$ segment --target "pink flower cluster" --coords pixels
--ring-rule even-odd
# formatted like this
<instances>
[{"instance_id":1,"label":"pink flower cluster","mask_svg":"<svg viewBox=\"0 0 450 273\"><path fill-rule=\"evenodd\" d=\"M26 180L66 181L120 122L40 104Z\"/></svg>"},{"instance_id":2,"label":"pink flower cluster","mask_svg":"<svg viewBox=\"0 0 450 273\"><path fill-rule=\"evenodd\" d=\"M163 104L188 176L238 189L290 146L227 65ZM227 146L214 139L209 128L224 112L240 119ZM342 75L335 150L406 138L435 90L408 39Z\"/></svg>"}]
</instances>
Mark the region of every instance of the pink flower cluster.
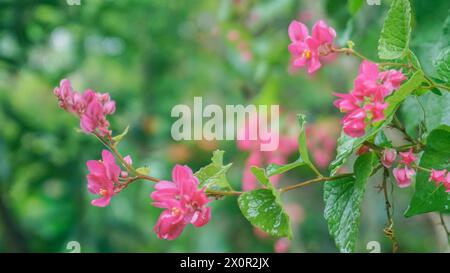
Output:
<instances>
[{"instance_id":1,"label":"pink flower cluster","mask_svg":"<svg viewBox=\"0 0 450 273\"><path fill-rule=\"evenodd\" d=\"M115 113L115 102L111 100L108 93L97 93L90 89L86 90L82 94L73 90L70 81L64 78L60 83L60 86L54 89L54 93L57 97L59 101L59 106L67 111L76 115L80 118L80 128L86 133L92 133L96 131L98 132L100 136L111 135L111 131L109 129L109 123L105 116Z\"/></svg>"},{"instance_id":2,"label":"pink flower cluster","mask_svg":"<svg viewBox=\"0 0 450 273\"><path fill-rule=\"evenodd\" d=\"M304 66L308 66L308 73L311 74L317 71L321 66L321 58L331 53L332 49L333 41L336 36L335 30L327 25L324 21L320 20L315 23L312 29L312 34L310 35L307 27L302 23L294 20L289 24L288 32L291 42L288 48L293 58L292 64L294 68L299 68Z\"/></svg>"},{"instance_id":3,"label":"pink flower cluster","mask_svg":"<svg viewBox=\"0 0 450 273\"><path fill-rule=\"evenodd\" d=\"M404 188L410 186L412 182L412 178L416 173L415 169L412 168L412 164L418 159L414 156L412 148L406 152L399 152L401 159L398 166L393 169L393 174L400 188ZM396 151L393 149L385 149L382 154L382 164L386 167L391 167L396 157Z\"/></svg>"},{"instance_id":4,"label":"pink flower cluster","mask_svg":"<svg viewBox=\"0 0 450 273\"><path fill-rule=\"evenodd\" d=\"M450 193L450 172L446 172L448 171L444 169L442 170L438 170L432 169L431 172L431 174L429 178L429 181L434 181L436 186L437 187L438 187L442 184L443 184L445 188L447 193Z\"/></svg>"},{"instance_id":5,"label":"pink flower cluster","mask_svg":"<svg viewBox=\"0 0 450 273\"><path fill-rule=\"evenodd\" d=\"M204 189L198 189L198 181L190 168L186 166L176 165L172 171L172 181L160 181L155 186L155 191L151 194L151 198L155 201L152 204L157 207L166 209L161 214L154 229L160 239L172 240L177 238L182 232L186 226L190 223L197 227L200 227L208 223L211 217L211 208L206 206L209 201Z\"/></svg>"},{"instance_id":6,"label":"pink flower cluster","mask_svg":"<svg viewBox=\"0 0 450 273\"><path fill-rule=\"evenodd\" d=\"M378 65L369 61L363 61L359 69L359 73L354 82L354 88L350 94L334 93L339 98L333 103L342 113L347 113L341 121L344 133L352 137L359 137L365 135L366 126L371 123L379 121L384 119L384 110L389 105L384 102L385 97L389 95L395 90L399 88L401 84L406 78L401 71L395 70L391 70L380 72L378 69Z\"/></svg>"},{"instance_id":7,"label":"pink flower cluster","mask_svg":"<svg viewBox=\"0 0 450 273\"><path fill-rule=\"evenodd\" d=\"M121 168L117 164L115 158L113 154L107 150L102 150L102 160L88 160L87 165L89 172L87 176L88 184L88 191L101 197L92 201L91 204L95 206L102 207L109 205L111 199L114 194L119 190L120 190L121 184L119 180L121 177L124 178L127 176L127 172L121 172ZM132 160L130 156L128 156L123 159L130 165L132 164Z\"/></svg>"},{"instance_id":8,"label":"pink flower cluster","mask_svg":"<svg viewBox=\"0 0 450 273\"><path fill-rule=\"evenodd\" d=\"M412 148L406 152L399 152L401 159L398 166L393 169L393 174L400 188L404 188L410 186L412 182L412 177L416 175L416 171L413 165L416 162L417 158L413 153ZM434 181L437 187L442 183L446 189L446 192L450 192L450 174L445 170L438 170L432 169L430 174L429 181ZM392 166L397 156L397 151L392 148L385 148L381 155L381 162L385 168L389 168Z\"/></svg>"}]
</instances>

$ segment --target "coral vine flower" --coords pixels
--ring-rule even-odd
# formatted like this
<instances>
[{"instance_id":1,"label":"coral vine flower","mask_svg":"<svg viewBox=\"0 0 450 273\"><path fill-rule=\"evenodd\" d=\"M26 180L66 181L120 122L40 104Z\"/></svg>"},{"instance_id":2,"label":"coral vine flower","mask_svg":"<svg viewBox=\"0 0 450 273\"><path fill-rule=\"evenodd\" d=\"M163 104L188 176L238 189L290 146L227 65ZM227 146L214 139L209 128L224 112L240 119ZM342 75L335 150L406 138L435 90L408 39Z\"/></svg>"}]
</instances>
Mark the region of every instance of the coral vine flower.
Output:
<instances>
[{"instance_id":1,"label":"coral vine flower","mask_svg":"<svg viewBox=\"0 0 450 273\"><path fill-rule=\"evenodd\" d=\"M112 153L106 150L103 150L102 155L102 161L91 160L86 163L90 173L87 175L88 185L88 189L90 193L96 194L100 196L100 198L94 200L90 203L95 206L104 207L109 204L111 199L115 192L115 186L118 182L121 171L120 167L117 165L114 157Z\"/></svg>"},{"instance_id":2,"label":"coral vine flower","mask_svg":"<svg viewBox=\"0 0 450 273\"><path fill-rule=\"evenodd\" d=\"M359 108L360 99L359 101L354 95L350 94L347 94L335 93L333 94L341 99L335 100L334 104L342 113L346 113L357 109Z\"/></svg>"},{"instance_id":3,"label":"coral vine flower","mask_svg":"<svg viewBox=\"0 0 450 273\"><path fill-rule=\"evenodd\" d=\"M320 58L331 53L332 44L336 34L335 30L327 25L324 21L320 20L315 23L312 29L312 34L310 37L308 29L303 23L294 20L290 24L288 30L288 34L292 43L287 47L293 56L293 66L297 68L302 67L306 65L308 68L308 73L311 74L317 71L321 66Z\"/></svg>"},{"instance_id":4,"label":"coral vine flower","mask_svg":"<svg viewBox=\"0 0 450 273\"><path fill-rule=\"evenodd\" d=\"M387 148L383 150L382 155L381 162L385 168L390 168L395 160L397 155L397 151L394 149L389 149Z\"/></svg>"},{"instance_id":5,"label":"coral vine flower","mask_svg":"<svg viewBox=\"0 0 450 273\"><path fill-rule=\"evenodd\" d=\"M443 182L444 186L445 186L447 194L448 193L450 193L450 172L448 173L447 174L445 180Z\"/></svg>"},{"instance_id":6,"label":"coral vine flower","mask_svg":"<svg viewBox=\"0 0 450 273\"><path fill-rule=\"evenodd\" d=\"M206 206L209 201L205 193L205 188L198 189L199 182L193 174L191 169L186 166L176 165L172 171L172 181L160 181L155 186L155 191L151 194L151 198L155 201L152 204L157 207L166 209L161 214L154 229L160 239L172 240L178 238L186 226L190 223L197 227L200 227L208 223L211 217L211 208Z\"/></svg>"},{"instance_id":7,"label":"coral vine flower","mask_svg":"<svg viewBox=\"0 0 450 273\"><path fill-rule=\"evenodd\" d=\"M437 187L439 184L444 182L446 179L446 172L448 172L444 169L445 170L438 170L432 169L431 172L431 174L429 178L429 181L434 181Z\"/></svg>"},{"instance_id":8,"label":"coral vine flower","mask_svg":"<svg viewBox=\"0 0 450 273\"><path fill-rule=\"evenodd\" d=\"M359 137L364 135L366 126L365 121L367 115L365 111L362 109L356 109L348 114L342 119L341 124L342 122L344 132L348 135L352 137Z\"/></svg>"},{"instance_id":9,"label":"coral vine flower","mask_svg":"<svg viewBox=\"0 0 450 273\"><path fill-rule=\"evenodd\" d=\"M109 123L106 118L107 115L112 115L115 111L115 102L111 100L108 93L97 93L89 89L82 94L73 90L70 81L64 78L60 83L60 86L54 89L54 93L57 97L59 101L59 106L69 112L79 116L81 129L86 133L92 133L98 130L99 135L103 136L112 134L109 128Z\"/></svg>"},{"instance_id":10,"label":"coral vine flower","mask_svg":"<svg viewBox=\"0 0 450 273\"><path fill-rule=\"evenodd\" d=\"M401 84L406 78L401 71L391 70L379 72L378 65L374 63L364 60L359 67L359 72L354 82L354 88L350 94L346 94L334 93L334 95L340 99L335 100L334 105L342 112L347 114L342 120L344 133L352 137L359 137L365 134L366 127L369 123L380 121L384 119L384 110L389 106L384 101L385 97L389 95L395 90L399 88Z\"/></svg>"},{"instance_id":11,"label":"coral vine flower","mask_svg":"<svg viewBox=\"0 0 450 273\"><path fill-rule=\"evenodd\" d=\"M409 166L418 159L414 156L412 148L407 152L400 152L399 154L401 158L400 164L405 164L403 165Z\"/></svg>"},{"instance_id":12,"label":"coral vine flower","mask_svg":"<svg viewBox=\"0 0 450 273\"><path fill-rule=\"evenodd\" d=\"M402 168L398 167L393 169L393 174L400 188L404 188L410 186L412 181L412 177L416 174L416 171L413 169L409 168L406 166Z\"/></svg>"}]
</instances>

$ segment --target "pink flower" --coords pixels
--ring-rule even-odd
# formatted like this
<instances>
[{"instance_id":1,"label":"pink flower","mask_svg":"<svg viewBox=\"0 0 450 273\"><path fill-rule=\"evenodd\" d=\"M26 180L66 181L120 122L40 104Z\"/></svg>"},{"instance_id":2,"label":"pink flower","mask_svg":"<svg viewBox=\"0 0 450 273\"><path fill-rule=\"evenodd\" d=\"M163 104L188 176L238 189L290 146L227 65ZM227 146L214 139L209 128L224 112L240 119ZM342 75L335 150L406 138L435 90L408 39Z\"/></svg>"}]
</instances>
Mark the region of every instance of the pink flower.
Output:
<instances>
[{"instance_id":1,"label":"pink flower","mask_svg":"<svg viewBox=\"0 0 450 273\"><path fill-rule=\"evenodd\" d=\"M160 239L172 240L177 238L182 232L185 227L190 223L197 227L200 227L208 223L211 217L211 208L206 206L209 201L205 193L205 189L198 189L199 182L193 174L191 169L186 166L176 165L172 172L172 181L160 181L155 186L155 191L151 194L151 198L155 201L152 204L157 207L167 209L162 212L154 229Z\"/></svg>"},{"instance_id":2,"label":"pink flower","mask_svg":"<svg viewBox=\"0 0 450 273\"><path fill-rule=\"evenodd\" d=\"M87 175L88 185L88 189L90 193L96 194L100 196L100 198L94 200L90 203L95 206L104 207L109 204L111 199L115 192L114 190L116 183L118 183L121 170L119 166L116 163L114 156L108 150L103 150L102 155L102 161L91 160L86 163L90 173Z\"/></svg>"},{"instance_id":3,"label":"pink flower","mask_svg":"<svg viewBox=\"0 0 450 273\"><path fill-rule=\"evenodd\" d=\"M446 187L446 192L449 193L450 193L450 172L448 172L444 181L443 182L445 189Z\"/></svg>"},{"instance_id":4,"label":"pink flower","mask_svg":"<svg viewBox=\"0 0 450 273\"><path fill-rule=\"evenodd\" d=\"M395 149L385 148L382 153L381 163L382 163L384 167L389 168L390 168L395 160L397 155L397 151Z\"/></svg>"},{"instance_id":5,"label":"pink flower","mask_svg":"<svg viewBox=\"0 0 450 273\"><path fill-rule=\"evenodd\" d=\"M387 103L374 102L365 105L364 108L366 110L371 114L371 118L372 122L375 122L380 121L384 119L384 109L386 109L388 105Z\"/></svg>"},{"instance_id":6,"label":"pink flower","mask_svg":"<svg viewBox=\"0 0 450 273\"><path fill-rule=\"evenodd\" d=\"M304 42L305 39L309 36L309 32L307 26L302 23L294 20L294 21L291 22L288 28L288 33L289 37L292 42Z\"/></svg>"},{"instance_id":7,"label":"pink flower","mask_svg":"<svg viewBox=\"0 0 450 273\"><path fill-rule=\"evenodd\" d=\"M100 136L110 135L112 133L109 129L109 123L105 116L115 113L115 102L111 100L108 93L97 93L89 89L82 94L73 90L70 81L66 79L62 79L60 86L54 89L54 93L57 97L59 102L59 106L67 111L76 115L80 118L80 128L86 133L98 132Z\"/></svg>"},{"instance_id":8,"label":"pink flower","mask_svg":"<svg viewBox=\"0 0 450 273\"><path fill-rule=\"evenodd\" d=\"M401 168L399 167L393 169L393 174L400 188L404 188L410 186L412 181L411 179L416 173L414 169L410 168L406 167Z\"/></svg>"},{"instance_id":9,"label":"pink flower","mask_svg":"<svg viewBox=\"0 0 450 273\"><path fill-rule=\"evenodd\" d=\"M400 152L399 154L401 158L400 164L405 164L403 165L409 166L417 160L417 156L416 158L413 153L413 149L411 147L410 150L407 152Z\"/></svg>"},{"instance_id":10,"label":"pink flower","mask_svg":"<svg viewBox=\"0 0 450 273\"><path fill-rule=\"evenodd\" d=\"M334 104L341 112L346 113L355 110L359 108L360 101L354 96L351 94L335 93L333 94L341 99L339 99L335 100Z\"/></svg>"},{"instance_id":11,"label":"pink flower","mask_svg":"<svg viewBox=\"0 0 450 273\"><path fill-rule=\"evenodd\" d=\"M364 135L365 133L366 123L365 125L366 112L362 109L357 109L350 113L345 116L342 121L343 129L344 132L348 135L352 137L359 137Z\"/></svg>"},{"instance_id":12,"label":"pink flower","mask_svg":"<svg viewBox=\"0 0 450 273\"><path fill-rule=\"evenodd\" d=\"M438 170L432 169L431 172L431 174L429 178L429 181L434 181L437 187L439 184L444 182L446 178L446 172L448 172L444 169L445 170Z\"/></svg>"},{"instance_id":13,"label":"pink flower","mask_svg":"<svg viewBox=\"0 0 450 273\"><path fill-rule=\"evenodd\" d=\"M391 94L393 90L395 90L399 88L401 83L406 79L402 72L392 69L391 70L385 71L380 73L379 77L383 85L386 89L386 95L387 95Z\"/></svg>"},{"instance_id":14,"label":"pink flower","mask_svg":"<svg viewBox=\"0 0 450 273\"><path fill-rule=\"evenodd\" d=\"M311 74L317 71L321 66L319 59L318 50L319 45L312 37L307 37L304 42L298 42L290 44L288 48L294 58L293 63L293 67L302 67L306 65L308 68L308 73Z\"/></svg>"},{"instance_id":15,"label":"pink flower","mask_svg":"<svg viewBox=\"0 0 450 273\"><path fill-rule=\"evenodd\" d=\"M310 37L308 29L303 23L296 21L292 21L289 26L288 31L291 43L288 47L288 49L293 56L293 61L292 63L294 67L302 67L306 65L308 68L308 73L311 74L318 70L321 66L320 57L325 56L331 53L332 44L336 34L335 30L327 25L324 21L320 20L312 27L312 34Z\"/></svg>"},{"instance_id":16,"label":"pink flower","mask_svg":"<svg viewBox=\"0 0 450 273\"><path fill-rule=\"evenodd\" d=\"M333 28L328 26L323 20L318 20L314 25L312 29L312 36L320 45L321 46L325 46L330 45L332 44L335 37L336 37L336 33L334 29ZM326 52L327 54L330 52Z\"/></svg>"},{"instance_id":17,"label":"pink flower","mask_svg":"<svg viewBox=\"0 0 450 273\"><path fill-rule=\"evenodd\" d=\"M335 95L340 98L333 103L341 112L348 113L342 121L344 133L352 137L358 137L364 135L366 125L383 120L385 118L384 111L388 106L384 101L385 97L392 93L396 89L398 89L400 85L406 78L401 71L393 70L379 72L377 64L364 60L359 67L359 72L354 82L354 88L350 94L342 94L336 93ZM353 118L356 116L362 116L361 111L365 112L364 120L361 118Z\"/></svg>"}]
</instances>

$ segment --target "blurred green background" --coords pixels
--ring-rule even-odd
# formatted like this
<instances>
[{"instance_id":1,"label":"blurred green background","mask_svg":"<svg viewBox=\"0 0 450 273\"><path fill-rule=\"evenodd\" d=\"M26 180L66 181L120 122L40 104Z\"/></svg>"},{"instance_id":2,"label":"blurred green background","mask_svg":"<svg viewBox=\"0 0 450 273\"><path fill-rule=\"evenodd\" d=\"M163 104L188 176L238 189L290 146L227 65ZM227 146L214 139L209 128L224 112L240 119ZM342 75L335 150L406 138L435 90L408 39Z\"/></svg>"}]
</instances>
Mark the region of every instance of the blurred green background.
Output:
<instances>
[{"instance_id":1,"label":"blurred green background","mask_svg":"<svg viewBox=\"0 0 450 273\"><path fill-rule=\"evenodd\" d=\"M343 56L331 61L312 78L303 71L293 72L289 67L287 28L291 20L298 19L310 26L318 19L325 19L338 33L337 44L343 46L349 38L355 42L357 50L375 59L379 32L391 1L381 0L379 5L369 5L364 1L304 1L294 0L260 1L229 0L209 1L80 0L80 5L68 5L77 1L55 0L0 0L0 252L68 252L67 242L78 241L83 252L273 252L275 239L256 236L251 225L241 216L234 197L214 202L211 223L200 229L189 226L178 240L172 241L159 240L152 230L161 210L151 206L149 195L154 187L148 182L137 182L113 199L109 208L98 208L90 205L91 195L87 193L85 161L99 158L103 147L95 138L76 132L79 120L59 109L52 91L62 78L69 78L76 90L92 89L110 94L117 103L117 111L110 119L115 134L130 125L130 132L119 148L125 154L132 154L136 165L150 165L153 177L170 178L170 171L175 163L188 164L194 171L209 163L212 151L219 148L225 150L225 161L234 163L229 178L235 188L240 189L244 163L249 153L237 150L235 142L173 141L169 130L175 119L170 117L171 108L178 103L192 104L194 96L202 96L205 104L280 104L284 115L305 113L311 126L323 128L334 141L337 137L340 115L332 104L332 92L345 92L351 88L359 63L356 58ZM286 193L284 203L299 204L299 222L296 226L289 252L337 252L323 216L322 184ZM394 190L396 234L403 252L442 252L447 247L436 218L432 214L405 219L402 214L414 189L398 190ZM416 0L412 2L414 30L411 45L427 71L431 66L430 59L450 5L448 0L434 1ZM374 181L369 186L364 203L358 250L366 253L366 243L375 240L381 243L382 251L390 251L391 245L382 232L386 222L383 197L375 187L379 181ZM309 178L312 174L301 168L282 177L282 186ZM318 149L315 158L333 157L335 152Z\"/></svg>"}]
</instances>

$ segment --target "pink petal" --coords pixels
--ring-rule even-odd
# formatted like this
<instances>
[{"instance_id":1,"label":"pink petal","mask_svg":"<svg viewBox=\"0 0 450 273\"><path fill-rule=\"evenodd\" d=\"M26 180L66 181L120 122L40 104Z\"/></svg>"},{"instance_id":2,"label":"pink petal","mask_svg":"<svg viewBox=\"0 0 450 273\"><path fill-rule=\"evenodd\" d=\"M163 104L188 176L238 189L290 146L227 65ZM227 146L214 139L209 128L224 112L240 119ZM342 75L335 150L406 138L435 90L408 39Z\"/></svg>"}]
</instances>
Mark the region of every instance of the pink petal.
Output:
<instances>
[{"instance_id":1,"label":"pink petal","mask_svg":"<svg viewBox=\"0 0 450 273\"><path fill-rule=\"evenodd\" d=\"M116 162L115 158L113 154L107 150L103 150L102 153L103 164L104 164L108 178L113 181L118 181L119 176L121 171L120 167L116 164Z\"/></svg>"},{"instance_id":2,"label":"pink petal","mask_svg":"<svg viewBox=\"0 0 450 273\"><path fill-rule=\"evenodd\" d=\"M302 23L294 20L294 21L291 22L288 28L288 34L292 42L295 42L302 41L309 35L308 28Z\"/></svg>"},{"instance_id":3,"label":"pink petal","mask_svg":"<svg viewBox=\"0 0 450 273\"><path fill-rule=\"evenodd\" d=\"M100 207L104 207L109 205L111 198L111 196L104 196L106 197L102 197L97 199L92 200L91 203L92 205Z\"/></svg>"}]
</instances>

